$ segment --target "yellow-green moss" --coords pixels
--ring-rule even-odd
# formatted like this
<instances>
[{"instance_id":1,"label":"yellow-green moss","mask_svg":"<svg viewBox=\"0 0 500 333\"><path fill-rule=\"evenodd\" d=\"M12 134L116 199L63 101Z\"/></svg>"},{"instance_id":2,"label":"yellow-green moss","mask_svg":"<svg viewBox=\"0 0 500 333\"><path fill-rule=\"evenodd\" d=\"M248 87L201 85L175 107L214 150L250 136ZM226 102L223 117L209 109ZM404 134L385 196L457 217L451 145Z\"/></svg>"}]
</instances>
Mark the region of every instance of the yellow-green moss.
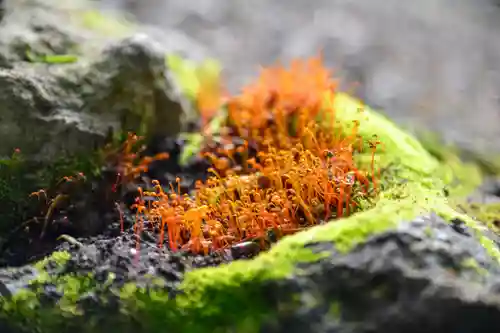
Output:
<instances>
[{"instance_id":1,"label":"yellow-green moss","mask_svg":"<svg viewBox=\"0 0 500 333\"><path fill-rule=\"evenodd\" d=\"M134 24L130 21L125 19L121 13L120 16L109 13L104 13L100 11L92 9L87 9L87 10L75 12L73 15L73 20L78 24L84 28L104 34L105 36L114 37L124 37L132 32L134 28Z\"/></svg>"},{"instance_id":2,"label":"yellow-green moss","mask_svg":"<svg viewBox=\"0 0 500 333\"><path fill-rule=\"evenodd\" d=\"M488 271L479 265L479 264L476 259L472 258L467 258L462 261L461 266L464 268L473 270L479 274L480 275L487 275L488 273Z\"/></svg>"},{"instance_id":3,"label":"yellow-green moss","mask_svg":"<svg viewBox=\"0 0 500 333\"><path fill-rule=\"evenodd\" d=\"M329 311L328 312L331 317L335 319L340 319L342 312L342 310L341 303L337 301L333 301L330 305Z\"/></svg>"},{"instance_id":4,"label":"yellow-green moss","mask_svg":"<svg viewBox=\"0 0 500 333\"><path fill-rule=\"evenodd\" d=\"M465 200L461 200L456 203L456 208L461 210L469 216L474 218L483 223L489 228L496 233L500 233L500 202L487 203L471 202L465 202Z\"/></svg>"},{"instance_id":5,"label":"yellow-green moss","mask_svg":"<svg viewBox=\"0 0 500 333\"><path fill-rule=\"evenodd\" d=\"M60 289L65 291L64 301L50 309L36 308L36 302L26 300L34 297L23 292L9 301L4 300L3 306L11 309L14 303L17 313L29 314L30 321L42 332L67 332L77 328L90 332L131 332L139 327L141 332L173 331L195 333L200 332L258 332L264 323L272 321L277 310L271 307L267 299L269 281L283 279L298 272L296 268L298 263L311 262L330 254L326 253L314 253L304 246L312 242L332 242L338 251L347 252L370 236L395 227L401 222L431 211L436 212L448 220L457 217L462 219L468 226L477 231L477 236L490 255L500 260L500 253L492 241L481 234L481 225L474 219L458 212L451 207L443 192L443 187L450 184L457 173L470 171L459 163L454 167L442 164L433 156L414 138L396 127L392 122L366 107L360 113L358 102L341 93L334 100L338 121L349 126L353 120L360 120L359 132L363 137L370 138L376 134L379 140L384 142L385 150L378 161L381 166L396 164L397 171L375 202L372 209L307 230L283 239L267 252L250 261L240 261L214 268L198 269L187 273L180 287L181 294L170 300L164 291L147 291L129 283L119 292L123 305L122 313L113 315L106 321L93 321L81 316L72 302L78 293L93 288L91 276L64 276L54 281ZM467 189L474 187L479 180L475 179L466 185Z\"/></svg>"},{"instance_id":6,"label":"yellow-green moss","mask_svg":"<svg viewBox=\"0 0 500 333\"><path fill-rule=\"evenodd\" d=\"M209 59L199 63L187 59L175 54L168 54L165 59L167 67L172 71L174 78L182 91L187 97L193 101L196 99L202 81L208 79L218 81L220 77L221 67L219 63L213 59Z\"/></svg>"}]
</instances>

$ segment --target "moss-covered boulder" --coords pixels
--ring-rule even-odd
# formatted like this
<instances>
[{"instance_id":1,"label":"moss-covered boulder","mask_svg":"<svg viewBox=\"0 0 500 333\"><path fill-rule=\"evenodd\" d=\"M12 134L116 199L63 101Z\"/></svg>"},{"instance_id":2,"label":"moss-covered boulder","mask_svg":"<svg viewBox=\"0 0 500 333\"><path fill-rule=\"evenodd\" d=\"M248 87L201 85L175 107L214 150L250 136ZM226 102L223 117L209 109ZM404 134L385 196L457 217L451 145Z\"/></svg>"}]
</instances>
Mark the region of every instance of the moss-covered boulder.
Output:
<instances>
[{"instance_id":1,"label":"moss-covered boulder","mask_svg":"<svg viewBox=\"0 0 500 333\"><path fill-rule=\"evenodd\" d=\"M473 190L481 181L478 167L460 163L444 164L434 157L414 138L398 128L389 120L366 107L360 112L360 104L342 93L334 99L337 120L349 131L355 120L359 121L359 133L368 140L376 136L385 146L376 163L392 170L373 206L367 210L284 238L269 251L251 260L238 261L211 268L197 268L197 259L184 260L177 255L155 249L155 239L143 239L139 253L133 235L123 235L115 239L95 239L82 243L73 241L61 247L59 252L32 266L0 271L0 316L10 328L28 332L353 332L475 332L500 329L500 303L498 295L500 252L498 237L482 223L456 210L450 200ZM368 156L359 156L359 163L367 162Z\"/></svg>"}]
</instances>

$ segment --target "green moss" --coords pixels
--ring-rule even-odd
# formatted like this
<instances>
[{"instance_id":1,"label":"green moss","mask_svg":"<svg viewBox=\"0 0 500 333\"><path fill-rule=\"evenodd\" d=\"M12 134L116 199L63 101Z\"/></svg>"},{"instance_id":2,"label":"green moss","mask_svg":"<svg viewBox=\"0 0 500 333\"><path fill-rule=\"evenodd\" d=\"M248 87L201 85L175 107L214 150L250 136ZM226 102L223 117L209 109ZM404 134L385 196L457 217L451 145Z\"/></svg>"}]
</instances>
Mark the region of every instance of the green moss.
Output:
<instances>
[{"instance_id":1,"label":"green moss","mask_svg":"<svg viewBox=\"0 0 500 333\"><path fill-rule=\"evenodd\" d=\"M460 198L471 193L482 181L482 175L490 172L483 168L481 164L475 159L468 158L464 162L464 152L456 146L443 143L439 136L431 133L421 132L417 135L423 147L434 157L438 160L442 166L439 178L444 179L447 185L448 196Z\"/></svg>"},{"instance_id":2,"label":"green moss","mask_svg":"<svg viewBox=\"0 0 500 333\"><path fill-rule=\"evenodd\" d=\"M4 230L2 227L14 217L22 214L27 201L27 194L30 193L25 191L26 184L21 180L23 180L26 170L26 163L22 155L18 153L13 153L11 156L2 158L0 160L0 230Z\"/></svg>"},{"instance_id":3,"label":"green moss","mask_svg":"<svg viewBox=\"0 0 500 333\"><path fill-rule=\"evenodd\" d=\"M66 263L71 257L69 253L62 251L53 252L51 256L45 258L34 265L34 268L38 269L40 271L44 271L46 270L48 265L51 264L55 264L56 267L63 267Z\"/></svg>"},{"instance_id":4,"label":"green moss","mask_svg":"<svg viewBox=\"0 0 500 333\"><path fill-rule=\"evenodd\" d=\"M221 66L216 60L210 59L204 61L200 63L185 59L178 55L174 54L168 54L165 59L167 67L172 71L175 81L183 92L191 101L195 101L202 81L207 79L217 81L219 81L221 70Z\"/></svg>"},{"instance_id":5,"label":"green moss","mask_svg":"<svg viewBox=\"0 0 500 333\"><path fill-rule=\"evenodd\" d=\"M488 203L470 202L466 202L463 200L461 200L456 203L457 208L461 210L469 216L474 218L483 223L490 229L497 233L500 233L500 202Z\"/></svg>"},{"instance_id":6,"label":"green moss","mask_svg":"<svg viewBox=\"0 0 500 333\"><path fill-rule=\"evenodd\" d=\"M194 106L202 82L216 82L220 81L221 67L217 61L210 59L200 63L185 59L178 55L174 54L168 54L165 59L167 68L172 72L174 80L179 86L183 93ZM186 142L179 160L180 165L184 165L194 156L199 152L204 141L206 135L218 134L222 123L227 117L225 110L221 110L219 114L211 120L206 129L205 135L198 133L188 133L182 135ZM199 118L201 114L198 113L187 115L188 120L195 120Z\"/></svg>"},{"instance_id":7,"label":"green moss","mask_svg":"<svg viewBox=\"0 0 500 333\"><path fill-rule=\"evenodd\" d=\"M36 54L29 50L25 52L29 61L35 63L58 64L63 64L74 63L78 61L78 56L73 54L48 54L42 55Z\"/></svg>"},{"instance_id":8,"label":"green moss","mask_svg":"<svg viewBox=\"0 0 500 333\"><path fill-rule=\"evenodd\" d=\"M103 13L97 10L86 10L82 12L80 11L74 13L73 19L77 22L76 23L87 29L95 31L111 37L124 37L132 31L134 27L133 23L127 20L122 16L116 16L109 13Z\"/></svg>"},{"instance_id":9,"label":"green moss","mask_svg":"<svg viewBox=\"0 0 500 333\"><path fill-rule=\"evenodd\" d=\"M480 275L484 275L483 276L488 274L488 271L479 265L479 263L473 258L467 258L462 261L461 266L466 269L470 269L473 270Z\"/></svg>"},{"instance_id":10,"label":"green moss","mask_svg":"<svg viewBox=\"0 0 500 333\"><path fill-rule=\"evenodd\" d=\"M342 124L342 128L346 134L350 134L355 121L359 123L358 134L367 141L373 138L383 142L383 146L376 152L379 157L379 162L383 165L394 163L405 167L410 171L426 175L430 175L438 169L439 165L438 161L429 154L423 147L416 138L401 130L392 122L380 114L377 113L367 106L361 105L359 102L348 95L341 93L336 95L332 100L332 106L335 111L336 121Z\"/></svg>"},{"instance_id":11,"label":"green moss","mask_svg":"<svg viewBox=\"0 0 500 333\"><path fill-rule=\"evenodd\" d=\"M440 216L446 220L450 221L454 219L459 219L465 223L470 229L474 231L475 235L480 243L484 247L491 257L496 258L500 263L500 250L493 240L485 236L484 231L488 228L483 224L474 218L463 213L457 212L453 207L449 205L444 205L438 212Z\"/></svg>"},{"instance_id":12,"label":"green moss","mask_svg":"<svg viewBox=\"0 0 500 333\"><path fill-rule=\"evenodd\" d=\"M29 218L38 213L38 207L35 199L29 197L30 193L43 189L50 189L61 180L64 176L73 176L81 172L88 178L98 177L100 173L100 169L103 164L103 158L100 150L92 153L70 154L62 154L55 160L50 163L46 163L42 164L25 158L22 152L12 154L11 156L0 159L0 234L11 230Z\"/></svg>"},{"instance_id":13,"label":"green moss","mask_svg":"<svg viewBox=\"0 0 500 333\"><path fill-rule=\"evenodd\" d=\"M443 188L450 185L458 173L471 171L458 163L455 167L444 165L427 151L416 139L398 128L388 120L367 108L360 112L358 102L341 93L334 101L337 112L337 121L349 125L354 120L360 120L359 132L364 138L371 138L375 133L385 146L378 163L382 166L395 165L392 178L387 181L382 192L369 210L307 230L281 240L269 251L250 261L240 261L214 268L198 269L187 273L180 287L181 293L172 300L164 291L140 288L133 284L127 284L118 292L123 306L120 313L106 317L102 314L93 314L89 317L83 316L80 308L76 304L77 297L86 291L104 288L95 284L91 276L71 276L65 275L51 278L59 289L64 291L64 300L52 306L39 307L34 294L27 291L14 295L12 299L2 301L2 306L12 322L26 324L25 318L41 332L68 332L78 328L90 332L147 332L170 331L195 333L200 332L259 332L264 323L271 323L280 309L273 308L268 299L269 281L284 279L291 275L301 273L296 264L316 261L330 253L314 253L304 245L314 242L332 242L338 251L347 252L370 236L395 227L402 221L409 220L419 215L434 211L448 220L459 218L477 232L477 236L490 255L500 261L500 252L493 242L482 234L482 226L474 219L458 212L452 208L443 193ZM477 179L467 184L467 188L473 187ZM334 305L333 312L338 313Z\"/></svg>"},{"instance_id":14,"label":"green moss","mask_svg":"<svg viewBox=\"0 0 500 333\"><path fill-rule=\"evenodd\" d=\"M335 301L331 303L331 304L328 312L331 317L335 319L339 319L341 318L342 310L340 302L336 301Z\"/></svg>"}]
</instances>

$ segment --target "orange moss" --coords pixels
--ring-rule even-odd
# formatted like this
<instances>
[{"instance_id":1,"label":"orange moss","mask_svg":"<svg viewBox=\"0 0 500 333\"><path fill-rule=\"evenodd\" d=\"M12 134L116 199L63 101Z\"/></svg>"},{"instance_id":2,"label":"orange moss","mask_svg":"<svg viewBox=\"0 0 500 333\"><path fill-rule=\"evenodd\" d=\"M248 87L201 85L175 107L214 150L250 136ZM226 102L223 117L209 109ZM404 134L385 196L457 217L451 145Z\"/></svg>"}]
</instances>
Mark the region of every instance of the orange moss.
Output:
<instances>
[{"instance_id":1,"label":"orange moss","mask_svg":"<svg viewBox=\"0 0 500 333\"><path fill-rule=\"evenodd\" d=\"M145 219L159 231L158 247L162 247L167 233L169 249L176 250L188 250L199 254L220 250L241 242L258 241L263 248L268 245L271 234L277 239L315 225L346 216L357 210L360 199L374 195L377 190L377 174L374 163L374 157L379 141L374 138L368 145L372 155L370 170L359 170L354 163L354 154L359 153L364 146L358 132L359 123L355 122L350 135L343 135L335 121L335 110L323 110L325 93L334 90L337 84L323 66L320 57L296 61L287 69L280 66L263 70L259 78L244 89L241 94L223 101L220 86L210 85L197 97L205 122L223 102L228 111L228 118L219 135L217 148L206 146L201 152L213 165L208 171L213 175L205 182L197 181L194 195L181 195L180 179L176 179L177 189L172 183L167 193L158 181L153 181L153 189L146 191L139 187L139 196L132 208L136 210L136 223L133 229L137 235L137 253ZM131 133L119 151L109 152L107 160L118 168L117 177L112 191L116 191L117 186L131 181L141 174L147 172L151 161L170 158L167 153L141 159L141 139ZM59 200L53 199L45 217L45 228ZM320 112L330 112L329 122L318 124L316 120ZM243 140L243 144L235 145L232 140L236 136ZM251 157L250 146L259 152ZM32 194L40 196L46 193L42 191ZM146 197L154 197L154 201L146 201ZM123 220L121 216L121 227L123 232Z\"/></svg>"},{"instance_id":2,"label":"orange moss","mask_svg":"<svg viewBox=\"0 0 500 333\"><path fill-rule=\"evenodd\" d=\"M270 232L278 238L331 219L346 216L358 209L359 198L366 198L376 191L376 174L373 159L378 142L374 141L372 145L372 164L369 172L357 169L354 163L353 154L358 153L363 146L357 131L359 124L355 123L351 135L343 136L335 123L334 110L327 110L331 112L330 123L317 124L316 119L323 106L325 92L336 88L337 82L330 79L330 72L322 66L321 57L304 60L295 60L289 69L279 67L264 69L258 79L244 89L241 95L227 99L225 104L228 110L228 121L219 138L220 146L216 149L208 147L202 153L213 164L209 171L214 175L205 182L198 182L194 196L183 195L173 189L167 194L157 181L153 190L142 194L157 199L147 207L143 198L139 198L135 206L138 210L138 221L144 217L155 223L160 232L159 246L163 245L166 229L168 233L169 247L174 251L181 249L207 253L212 250L219 250L240 242L257 239L264 248ZM242 145L235 146L232 139L235 135L244 140ZM249 150L250 144L258 150L257 155L251 158Z\"/></svg>"},{"instance_id":3,"label":"orange moss","mask_svg":"<svg viewBox=\"0 0 500 333\"><path fill-rule=\"evenodd\" d=\"M310 121L314 119L320 111L326 91L333 90L337 87L336 81L331 80L329 71L323 67L321 57L305 60L296 60L292 62L289 70L280 66L272 68L263 69L259 78L253 83L244 88L242 94L228 102L229 117L235 126L238 135L252 139L259 139L261 133L271 122L278 131L276 135L289 137L291 121L296 121L296 135L300 136Z\"/></svg>"},{"instance_id":4,"label":"orange moss","mask_svg":"<svg viewBox=\"0 0 500 333\"><path fill-rule=\"evenodd\" d=\"M194 196L165 193L160 185L155 181L155 191L142 193L146 196L152 196L157 199L147 210L143 200L138 201L138 216L145 212L149 219L160 224L160 244L163 243L165 225L169 234L169 247L174 250L181 248L197 252L221 249L237 242L253 239L259 239L263 246L269 230L279 237L323 222L332 217L341 217L355 210L357 197L367 195L367 188L361 189L355 185L360 181L368 185L368 179L360 172L349 168L332 160L327 163L320 157L299 145L291 151L271 149L267 152L261 152L258 157L263 163L254 162L260 172L247 175L239 175L229 172L224 178L217 174L204 183L200 183Z\"/></svg>"},{"instance_id":5,"label":"orange moss","mask_svg":"<svg viewBox=\"0 0 500 333\"><path fill-rule=\"evenodd\" d=\"M123 144L117 149L111 149L107 146L104 150L104 160L108 163L113 165L117 170L116 180L111 189L112 192L116 192L119 185L122 185L135 179L142 173L147 172L149 166L153 161L167 159L170 157L167 153L161 153L151 157L139 157L145 146L140 145L142 139L135 134L129 133L127 138ZM43 199L42 206L43 224L40 237L42 239L57 210L66 207L72 194L69 185L73 185L76 190L78 185L87 180L86 176L83 172L78 172L73 176L64 176L50 189L44 189L31 193L30 197L37 197L39 201ZM123 233L123 214L117 201L115 205L120 215L120 222L121 230Z\"/></svg>"},{"instance_id":6,"label":"orange moss","mask_svg":"<svg viewBox=\"0 0 500 333\"><path fill-rule=\"evenodd\" d=\"M117 178L117 183L120 182L125 183L137 178L142 173L147 172L150 164L157 160L164 160L169 158L169 153L160 153L153 156L148 156L140 158L140 153L146 148L141 143L142 138L134 134L129 133L127 138L117 153L113 154L109 152L106 160L111 161L112 158L116 159L115 164L118 169Z\"/></svg>"}]
</instances>

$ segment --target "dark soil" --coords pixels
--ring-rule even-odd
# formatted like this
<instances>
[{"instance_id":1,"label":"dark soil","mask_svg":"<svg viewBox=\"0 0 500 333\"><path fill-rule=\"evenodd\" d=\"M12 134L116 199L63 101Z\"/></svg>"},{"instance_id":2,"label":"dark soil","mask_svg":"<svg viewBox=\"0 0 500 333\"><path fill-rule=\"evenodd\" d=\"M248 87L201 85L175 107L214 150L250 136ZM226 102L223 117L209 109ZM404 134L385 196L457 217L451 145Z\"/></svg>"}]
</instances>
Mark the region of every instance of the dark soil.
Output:
<instances>
[{"instance_id":1,"label":"dark soil","mask_svg":"<svg viewBox=\"0 0 500 333\"><path fill-rule=\"evenodd\" d=\"M157 270L159 275L170 275L168 279L179 278L188 267L196 267L209 266L228 261L235 257L247 257L258 252L252 245L236 247L228 251L207 256L196 256L185 252L171 253L165 248L160 250L157 245L158 235L150 231L144 231L141 236L139 254L135 254L136 238L132 228L134 224L133 212L129 209L137 196L137 186L149 188L152 180L158 180L162 184L174 183L178 176L181 180L181 193L188 193L193 190L196 180L206 180L208 176L206 169L210 166L204 159L196 158L183 168L177 162L184 142L178 139L164 138L154 138L143 153L147 157L166 151L170 156L169 160L156 161L151 164L147 174L143 175L135 182L116 187L117 171L110 166L104 167L99 179L90 180L63 188L61 192L69 194L69 199L52 216L42 237L44 216L34 217L11 232L0 245L0 267L18 267L37 261L59 249L69 250L73 255L71 267L76 271L89 269L96 271L102 270L113 271L118 276L117 280L130 280L134 276L140 276L141 272ZM64 239L58 239L62 235L69 235L86 246L70 246ZM91 258L85 254L91 247L97 256ZM134 258L138 258L137 265L128 266ZM121 221L123 217L124 233L121 232ZM120 277L120 272L128 272ZM146 221L145 229L149 228Z\"/></svg>"}]
</instances>

